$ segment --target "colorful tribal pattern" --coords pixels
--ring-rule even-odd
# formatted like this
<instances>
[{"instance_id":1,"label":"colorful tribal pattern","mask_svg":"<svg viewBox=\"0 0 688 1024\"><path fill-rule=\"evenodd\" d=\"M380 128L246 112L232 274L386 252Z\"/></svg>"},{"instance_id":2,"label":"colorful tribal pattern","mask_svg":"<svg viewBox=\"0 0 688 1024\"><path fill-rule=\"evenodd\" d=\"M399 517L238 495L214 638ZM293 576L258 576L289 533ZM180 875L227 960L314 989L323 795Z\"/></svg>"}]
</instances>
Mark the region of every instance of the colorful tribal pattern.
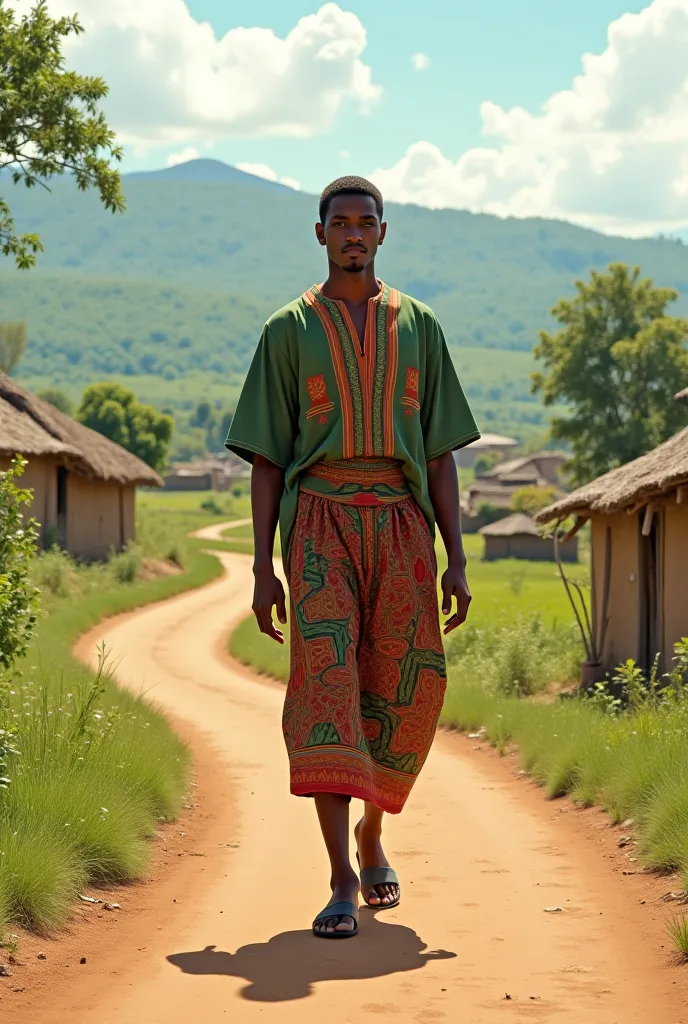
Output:
<instances>
[{"instance_id":1,"label":"colorful tribal pattern","mask_svg":"<svg viewBox=\"0 0 688 1024\"><path fill-rule=\"evenodd\" d=\"M334 403L329 399L324 375L321 374L307 379L306 383L311 405L305 414L307 419L317 416L320 423L327 423L326 414L334 409Z\"/></svg>"},{"instance_id":2,"label":"colorful tribal pattern","mask_svg":"<svg viewBox=\"0 0 688 1024\"><path fill-rule=\"evenodd\" d=\"M356 507L302 491L291 550L289 573L291 600L291 673L282 721L290 760L292 794L305 796L320 792L339 793L367 800L392 813L400 812L430 749L444 697L445 665L438 616L435 557L428 526L413 497L376 507Z\"/></svg>"},{"instance_id":3,"label":"colorful tribal pattern","mask_svg":"<svg viewBox=\"0 0 688 1024\"><path fill-rule=\"evenodd\" d=\"M394 429L393 402L398 366L398 343L397 320L400 303L400 294L382 283L378 296L369 300L365 337L362 345L345 303L327 298L316 285L303 296L319 317L327 337L335 373L342 411L343 431L343 454L346 459L364 456L394 457Z\"/></svg>"},{"instance_id":4,"label":"colorful tribal pattern","mask_svg":"<svg viewBox=\"0 0 688 1024\"><path fill-rule=\"evenodd\" d=\"M305 492L325 497L330 500L359 507L377 507L405 500L412 494L399 462L392 459L372 459L359 459L320 461L302 474L300 480L300 489Z\"/></svg>"},{"instance_id":5,"label":"colorful tribal pattern","mask_svg":"<svg viewBox=\"0 0 688 1024\"><path fill-rule=\"evenodd\" d=\"M418 368L409 367L406 369L405 394L401 400L402 404L406 406L406 415L412 415L413 411L420 411L420 404L418 399L419 393L419 387L420 375Z\"/></svg>"}]
</instances>

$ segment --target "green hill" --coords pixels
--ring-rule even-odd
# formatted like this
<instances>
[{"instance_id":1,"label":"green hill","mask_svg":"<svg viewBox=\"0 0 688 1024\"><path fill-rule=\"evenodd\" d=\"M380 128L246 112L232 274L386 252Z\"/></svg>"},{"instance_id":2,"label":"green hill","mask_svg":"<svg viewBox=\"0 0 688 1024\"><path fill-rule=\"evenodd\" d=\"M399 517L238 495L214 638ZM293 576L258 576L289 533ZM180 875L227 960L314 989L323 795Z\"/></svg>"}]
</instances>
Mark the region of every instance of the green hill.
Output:
<instances>
[{"instance_id":1,"label":"green hill","mask_svg":"<svg viewBox=\"0 0 688 1024\"><path fill-rule=\"evenodd\" d=\"M51 194L13 186L6 176L0 179L2 194L10 202L20 231L38 231L47 247L35 272L18 274L7 260L0 262L0 319L27 319L31 341L20 375L31 385L49 380L75 390L96 377L117 376L160 403L179 408L209 396L225 406L235 393L266 315L324 275L323 254L312 233L318 210L316 199L210 161L199 161L168 170L124 177L128 212L118 217L105 212L93 195L78 193L69 180L56 181ZM386 280L432 305L442 321L457 364L484 426L524 435L546 420L538 401L529 396L530 351L556 300L571 291L575 279L615 261L640 264L645 274L682 292L676 311L688 312L688 248L668 240L635 240L607 237L562 222L510 219L389 204L389 237L380 255L379 272Z\"/></svg>"}]
</instances>

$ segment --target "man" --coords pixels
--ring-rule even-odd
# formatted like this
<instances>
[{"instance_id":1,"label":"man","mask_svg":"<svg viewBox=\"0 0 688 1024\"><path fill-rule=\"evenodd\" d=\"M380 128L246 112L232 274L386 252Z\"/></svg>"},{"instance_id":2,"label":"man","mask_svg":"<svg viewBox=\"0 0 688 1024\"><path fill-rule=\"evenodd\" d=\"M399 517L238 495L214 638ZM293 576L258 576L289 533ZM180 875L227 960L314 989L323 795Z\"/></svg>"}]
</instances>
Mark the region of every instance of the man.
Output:
<instances>
[{"instance_id":1,"label":"man","mask_svg":"<svg viewBox=\"0 0 688 1024\"><path fill-rule=\"evenodd\" d=\"M328 255L329 277L269 318L259 343L229 433L226 446L252 463L252 503L255 541L254 611L261 631L281 644L284 636L273 622L273 606L280 624L286 622L285 592L273 569L273 543L278 522L290 593L291 667L282 726L290 759L291 793L314 798L332 869L332 900L312 925L316 936L345 939L357 933L359 885L367 905L383 910L399 904L401 886L381 847L383 812L400 812L428 753L441 711L446 681L437 599L433 537L436 522L448 552L448 567L442 578L443 607L448 633L465 620L470 601L460 529L458 481L452 451L480 437L451 362L440 327L430 309L376 279L374 257L386 237L382 195L363 178L349 177L332 182L322 193L316 235ZM352 796L364 801L364 815L355 830L361 881L349 861L349 801Z\"/></svg>"}]
</instances>

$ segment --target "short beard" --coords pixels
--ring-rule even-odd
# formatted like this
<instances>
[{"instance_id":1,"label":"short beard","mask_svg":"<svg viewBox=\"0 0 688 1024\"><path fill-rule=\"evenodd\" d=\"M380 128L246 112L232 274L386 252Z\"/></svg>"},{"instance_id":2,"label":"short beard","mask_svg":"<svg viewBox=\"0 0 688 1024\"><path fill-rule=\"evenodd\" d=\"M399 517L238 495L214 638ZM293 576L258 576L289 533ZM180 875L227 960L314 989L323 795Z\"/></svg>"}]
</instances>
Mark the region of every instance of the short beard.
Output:
<instances>
[{"instance_id":1,"label":"short beard","mask_svg":"<svg viewBox=\"0 0 688 1024\"><path fill-rule=\"evenodd\" d=\"M353 274L362 273L365 269L365 264L349 264L342 267L343 271L347 273Z\"/></svg>"}]
</instances>

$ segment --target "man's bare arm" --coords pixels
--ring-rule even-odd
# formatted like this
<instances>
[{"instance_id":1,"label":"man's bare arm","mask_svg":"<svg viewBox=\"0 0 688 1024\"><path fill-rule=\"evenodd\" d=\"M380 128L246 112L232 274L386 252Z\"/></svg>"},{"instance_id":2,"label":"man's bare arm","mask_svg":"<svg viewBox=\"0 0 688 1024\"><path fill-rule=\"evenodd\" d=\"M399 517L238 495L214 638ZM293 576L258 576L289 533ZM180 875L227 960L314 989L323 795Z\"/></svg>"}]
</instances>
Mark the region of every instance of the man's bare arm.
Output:
<instances>
[{"instance_id":1,"label":"man's bare arm","mask_svg":"<svg viewBox=\"0 0 688 1024\"><path fill-rule=\"evenodd\" d=\"M253 608L260 630L279 643L284 643L283 633L275 627L271 611L276 607L278 621L283 624L287 622L285 591L274 570L273 557L274 542L279 518L279 507L284 488L284 471L266 458L256 454L254 461L251 479L251 492L254 539L254 565L253 570L255 579Z\"/></svg>"},{"instance_id":2,"label":"man's bare arm","mask_svg":"<svg viewBox=\"0 0 688 1024\"><path fill-rule=\"evenodd\" d=\"M452 600L456 597L456 611L445 623L445 636L467 619L471 596L465 576L466 562L461 533L458 476L452 452L447 452L427 464L429 493L439 531L444 542L448 558L448 567L442 577L441 586L443 596L442 613L449 615L452 610Z\"/></svg>"}]
</instances>

